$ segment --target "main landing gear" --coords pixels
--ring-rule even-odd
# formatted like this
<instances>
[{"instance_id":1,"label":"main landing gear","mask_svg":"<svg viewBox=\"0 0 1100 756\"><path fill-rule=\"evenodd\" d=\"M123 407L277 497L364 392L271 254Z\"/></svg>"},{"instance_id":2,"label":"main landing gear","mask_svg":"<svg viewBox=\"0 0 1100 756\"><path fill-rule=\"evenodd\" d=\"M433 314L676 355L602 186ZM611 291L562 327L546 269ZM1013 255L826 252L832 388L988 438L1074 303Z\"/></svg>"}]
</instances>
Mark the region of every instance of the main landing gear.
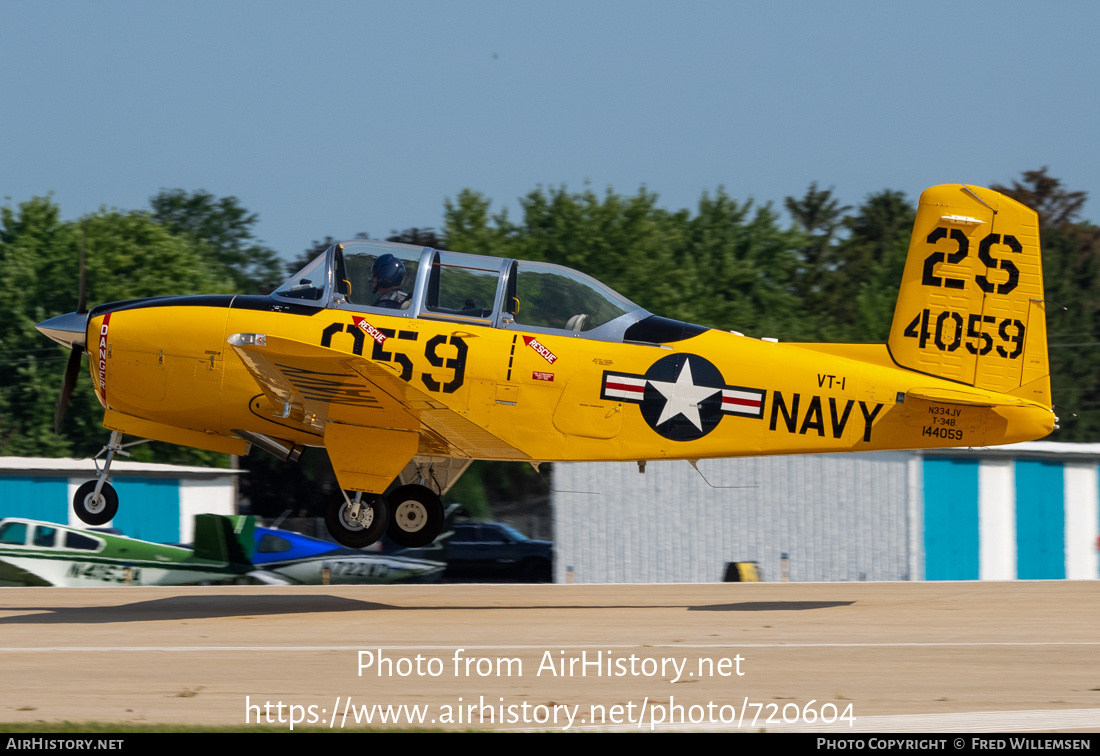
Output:
<instances>
[{"instance_id":1,"label":"main landing gear","mask_svg":"<svg viewBox=\"0 0 1100 756\"><path fill-rule=\"evenodd\" d=\"M388 518L388 511L385 500L379 497L371 501L363 501L363 492L356 492L353 499L346 492L342 491L342 499L336 501L326 509L325 520L327 529L335 540L345 546L352 548L363 548L378 541L386 530Z\"/></svg>"},{"instance_id":2,"label":"main landing gear","mask_svg":"<svg viewBox=\"0 0 1100 756\"><path fill-rule=\"evenodd\" d=\"M412 484L399 487L388 495L365 502L362 493L355 493L352 499L346 492L327 509L325 520L329 532L339 543L352 548L361 548L374 544L385 532L396 545L408 548L417 548L431 544L441 532L444 522L444 510L440 497L425 485Z\"/></svg>"},{"instance_id":3,"label":"main landing gear","mask_svg":"<svg viewBox=\"0 0 1100 756\"><path fill-rule=\"evenodd\" d=\"M122 445L122 432L112 432L109 442L95 457L96 467L96 479L83 483L76 491L73 501L74 512L81 521L92 526L106 525L117 514L119 502L117 493L109 481L109 473L111 465L116 455L131 456L125 449L149 441L145 439ZM106 452L106 456L102 471L99 467L98 458Z\"/></svg>"},{"instance_id":4,"label":"main landing gear","mask_svg":"<svg viewBox=\"0 0 1100 756\"><path fill-rule=\"evenodd\" d=\"M387 497L391 510L391 519L386 533L397 545L409 548L417 548L430 545L441 532L444 522L444 509L440 497L424 485L411 484L397 488Z\"/></svg>"}]
</instances>

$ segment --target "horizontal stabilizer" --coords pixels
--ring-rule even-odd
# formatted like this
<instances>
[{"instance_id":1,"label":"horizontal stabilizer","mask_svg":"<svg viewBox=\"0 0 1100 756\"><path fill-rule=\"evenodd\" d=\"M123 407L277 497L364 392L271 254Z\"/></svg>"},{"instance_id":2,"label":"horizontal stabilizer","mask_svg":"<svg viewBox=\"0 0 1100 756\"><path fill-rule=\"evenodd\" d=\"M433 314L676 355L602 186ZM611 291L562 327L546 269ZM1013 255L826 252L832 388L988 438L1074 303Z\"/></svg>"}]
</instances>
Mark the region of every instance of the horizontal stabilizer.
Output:
<instances>
[{"instance_id":1,"label":"horizontal stabilizer","mask_svg":"<svg viewBox=\"0 0 1100 756\"><path fill-rule=\"evenodd\" d=\"M1027 403L1013 397L1003 396L996 399L988 395L984 395L971 391L958 391L950 389L932 388L913 388L906 392L906 399L917 399L937 403L981 407L1008 406L1023 406Z\"/></svg>"}]
</instances>

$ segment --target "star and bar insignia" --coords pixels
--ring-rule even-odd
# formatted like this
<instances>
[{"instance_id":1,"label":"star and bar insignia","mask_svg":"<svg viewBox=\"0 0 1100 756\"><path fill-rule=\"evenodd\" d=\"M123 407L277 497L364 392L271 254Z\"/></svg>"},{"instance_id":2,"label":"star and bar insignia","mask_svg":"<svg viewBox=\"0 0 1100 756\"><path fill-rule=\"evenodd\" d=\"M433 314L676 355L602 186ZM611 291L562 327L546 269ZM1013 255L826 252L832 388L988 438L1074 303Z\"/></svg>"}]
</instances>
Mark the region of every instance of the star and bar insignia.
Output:
<instances>
[{"instance_id":1,"label":"star and bar insignia","mask_svg":"<svg viewBox=\"0 0 1100 756\"><path fill-rule=\"evenodd\" d=\"M604 371L601 398L638 404L645 420L656 433L672 440L687 441L701 438L714 429L725 413L759 419L764 416L765 390L726 384L718 368L706 359L694 354L673 354L658 360L642 375Z\"/></svg>"}]
</instances>

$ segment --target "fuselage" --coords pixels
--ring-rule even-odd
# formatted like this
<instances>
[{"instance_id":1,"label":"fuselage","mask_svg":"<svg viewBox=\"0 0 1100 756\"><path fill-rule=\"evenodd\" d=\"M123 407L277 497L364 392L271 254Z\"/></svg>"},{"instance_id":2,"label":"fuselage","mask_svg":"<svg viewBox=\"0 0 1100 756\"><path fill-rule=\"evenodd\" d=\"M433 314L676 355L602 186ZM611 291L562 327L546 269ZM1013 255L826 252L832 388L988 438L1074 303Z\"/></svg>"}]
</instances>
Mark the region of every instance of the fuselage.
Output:
<instances>
[{"instance_id":1,"label":"fuselage","mask_svg":"<svg viewBox=\"0 0 1100 756\"><path fill-rule=\"evenodd\" d=\"M1047 407L897 367L884 345L786 345L688 325L678 331L657 318L645 343L646 328L636 328L631 341L613 342L570 335L387 314L289 305L267 297L164 297L93 309L88 325L88 348L97 393L104 406L120 414L224 439L244 430L307 445L324 445L324 417L293 418L264 392L226 340L244 331L278 336L369 360L497 440L474 439L462 447L473 457L546 461L688 459L745 455L990 445L1040 438L1051 431L1055 419ZM293 373L299 391L332 404L369 409L379 388L363 379L326 370L311 374ZM394 427L380 410L377 428ZM416 405L405 411L424 422ZM440 430L425 421L426 436Z\"/></svg>"}]
</instances>

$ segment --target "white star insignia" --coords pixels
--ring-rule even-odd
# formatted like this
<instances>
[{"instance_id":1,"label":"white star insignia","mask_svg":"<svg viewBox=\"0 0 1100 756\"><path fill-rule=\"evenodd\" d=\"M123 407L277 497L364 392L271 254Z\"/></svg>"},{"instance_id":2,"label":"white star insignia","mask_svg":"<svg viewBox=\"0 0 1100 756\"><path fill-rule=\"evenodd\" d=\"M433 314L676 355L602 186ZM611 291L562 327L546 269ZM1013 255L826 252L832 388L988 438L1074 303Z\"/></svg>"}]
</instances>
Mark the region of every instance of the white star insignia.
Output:
<instances>
[{"instance_id":1,"label":"white star insignia","mask_svg":"<svg viewBox=\"0 0 1100 756\"><path fill-rule=\"evenodd\" d=\"M684 364L675 382L649 380L648 382L665 397L666 403L656 424L660 425L678 415L682 415L694 425L699 431L703 430L699 413L699 404L722 389L694 385L689 361L685 360Z\"/></svg>"}]
</instances>

